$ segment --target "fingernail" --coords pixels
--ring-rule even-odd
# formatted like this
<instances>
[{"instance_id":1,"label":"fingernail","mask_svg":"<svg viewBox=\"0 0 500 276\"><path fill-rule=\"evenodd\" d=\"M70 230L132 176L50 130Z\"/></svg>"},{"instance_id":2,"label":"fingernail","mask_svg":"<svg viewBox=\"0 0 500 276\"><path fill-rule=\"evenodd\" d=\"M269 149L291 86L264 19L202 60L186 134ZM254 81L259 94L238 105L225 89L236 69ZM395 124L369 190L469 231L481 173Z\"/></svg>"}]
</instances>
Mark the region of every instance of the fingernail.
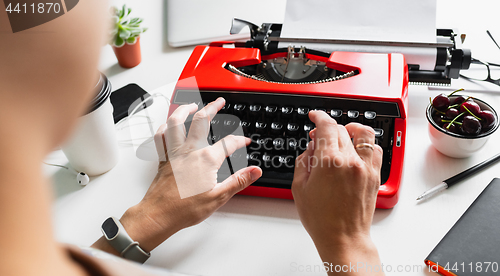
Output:
<instances>
[{"instance_id":1,"label":"fingernail","mask_svg":"<svg viewBox=\"0 0 500 276\"><path fill-rule=\"evenodd\" d=\"M255 181L260 178L261 174L260 170L257 168L253 168L255 169L251 170L250 174L252 182Z\"/></svg>"},{"instance_id":2,"label":"fingernail","mask_svg":"<svg viewBox=\"0 0 500 276\"><path fill-rule=\"evenodd\" d=\"M314 140L312 140L308 143L307 148L309 150L313 150L314 148Z\"/></svg>"},{"instance_id":3,"label":"fingernail","mask_svg":"<svg viewBox=\"0 0 500 276\"><path fill-rule=\"evenodd\" d=\"M218 97L216 101L219 103L225 103L225 99L223 97L219 97L219 99Z\"/></svg>"}]
</instances>

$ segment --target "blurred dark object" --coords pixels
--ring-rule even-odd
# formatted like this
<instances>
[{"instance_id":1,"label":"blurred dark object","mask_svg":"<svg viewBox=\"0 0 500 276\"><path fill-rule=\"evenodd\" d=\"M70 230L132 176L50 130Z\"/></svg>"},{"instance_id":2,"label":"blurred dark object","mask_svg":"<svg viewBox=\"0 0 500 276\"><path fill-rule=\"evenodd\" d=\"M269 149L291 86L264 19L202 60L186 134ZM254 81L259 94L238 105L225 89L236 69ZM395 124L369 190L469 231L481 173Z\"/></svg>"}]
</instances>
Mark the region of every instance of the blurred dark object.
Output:
<instances>
[{"instance_id":1,"label":"blurred dark object","mask_svg":"<svg viewBox=\"0 0 500 276\"><path fill-rule=\"evenodd\" d=\"M135 83L131 83L111 93L110 99L112 104L114 108L113 115L115 124L121 120L129 115L129 111L131 111L140 103L146 99L151 96L151 95L142 88ZM153 102L152 98L144 103L143 102L143 106L136 111L140 111L151 105Z\"/></svg>"}]
</instances>

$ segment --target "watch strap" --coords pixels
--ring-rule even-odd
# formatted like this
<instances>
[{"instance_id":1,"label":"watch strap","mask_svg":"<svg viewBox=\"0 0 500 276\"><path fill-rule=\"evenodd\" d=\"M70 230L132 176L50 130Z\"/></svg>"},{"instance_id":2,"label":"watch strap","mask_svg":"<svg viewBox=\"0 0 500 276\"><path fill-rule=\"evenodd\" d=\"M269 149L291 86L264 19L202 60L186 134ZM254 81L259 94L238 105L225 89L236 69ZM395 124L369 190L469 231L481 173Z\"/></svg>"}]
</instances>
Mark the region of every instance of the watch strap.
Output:
<instances>
[{"instance_id":1,"label":"watch strap","mask_svg":"<svg viewBox=\"0 0 500 276\"><path fill-rule=\"evenodd\" d=\"M101 230L104 236L112 247L119 252L122 257L131 260L138 262L143 263L150 257L150 253L145 252L141 247L140 249L139 243L133 240L128 234L123 226L118 219L113 217L109 217L104 223L109 223L114 222L118 229L117 234L110 238L102 226Z\"/></svg>"},{"instance_id":2,"label":"watch strap","mask_svg":"<svg viewBox=\"0 0 500 276\"><path fill-rule=\"evenodd\" d=\"M133 260L137 262L143 263L150 257L150 253L145 252L142 248L141 249L138 242L132 242L134 243L130 244L128 248L121 252L121 256L125 258L126 259Z\"/></svg>"}]
</instances>

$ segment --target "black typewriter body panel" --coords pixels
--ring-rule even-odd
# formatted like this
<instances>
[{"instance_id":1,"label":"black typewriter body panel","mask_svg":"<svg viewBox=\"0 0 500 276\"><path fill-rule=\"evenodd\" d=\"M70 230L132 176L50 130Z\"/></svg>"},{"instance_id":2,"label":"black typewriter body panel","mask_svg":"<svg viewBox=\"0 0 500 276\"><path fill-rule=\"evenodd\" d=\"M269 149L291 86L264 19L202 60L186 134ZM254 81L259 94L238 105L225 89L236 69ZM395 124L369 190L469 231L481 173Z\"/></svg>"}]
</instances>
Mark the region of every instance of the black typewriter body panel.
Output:
<instances>
[{"instance_id":1,"label":"black typewriter body panel","mask_svg":"<svg viewBox=\"0 0 500 276\"><path fill-rule=\"evenodd\" d=\"M293 177L295 158L303 152L310 140L309 133L315 127L306 114L311 110L322 110L326 112L340 124L345 125L351 122L357 122L374 128L376 135L376 143L383 148L383 162L381 174L381 185L385 183L389 177L391 168L392 150L394 139L394 119L401 117L397 103L342 98L289 94L253 92L227 91L202 91L176 90L172 103L177 104L197 103L200 108L222 96L226 101L226 105L211 121L211 130L208 138L209 144L213 144L234 131L240 125L244 135L252 139L252 143L246 148L246 154L237 158L245 158L249 165L256 165L262 168L264 174L253 186L259 186L290 189ZM224 114L236 115L237 119L227 119ZM220 181L229 175L219 175ZM189 119L185 127L189 132Z\"/></svg>"}]
</instances>

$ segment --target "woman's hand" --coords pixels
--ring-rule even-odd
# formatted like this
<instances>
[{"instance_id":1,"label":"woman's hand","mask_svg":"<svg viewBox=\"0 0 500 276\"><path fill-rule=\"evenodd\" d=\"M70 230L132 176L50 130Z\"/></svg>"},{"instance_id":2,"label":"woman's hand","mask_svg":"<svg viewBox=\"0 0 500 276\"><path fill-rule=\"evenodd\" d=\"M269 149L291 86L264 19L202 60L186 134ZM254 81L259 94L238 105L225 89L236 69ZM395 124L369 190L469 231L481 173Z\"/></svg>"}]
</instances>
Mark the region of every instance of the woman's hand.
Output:
<instances>
[{"instance_id":1,"label":"woman's hand","mask_svg":"<svg viewBox=\"0 0 500 276\"><path fill-rule=\"evenodd\" d=\"M207 143L207 137L209 132L210 122L217 112L224 106L225 101L222 97L197 112L197 106L193 104L178 107L169 118L166 125L162 125L155 136L155 143L160 159L158 173L146 194L140 203L128 209L120 220L132 239L136 240L144 250L150 251L179 230L199 223L207 218L230 199L233 195L242 190L258 179L262 174L261 168L253 166L244 168L238 171L221 183L217 183L217 173L226 158L236 150L249 144L251 140L245 137L229 135L211 146ZM195 113L187 137L184 124L189 115Z\"/></svg>"},{"instance_id":2,"label":"woman's hand","mask_svg":"<svg viewBox=\"0 0 500 276\"><path fill-rule=\"evenodd\" d=\"M292 190L296 204L302 223L314 241L323 261L341 265L360 262L367 264L379 264L378 254L370 238L370 228L375 208L377 194L380 184L380 173L382 162L382 150L379 146L374 144L374 129L357 123L352 123L345 126L339 125L325 113L320 111L311 111L308 116L316 125L316 129L311 132L312 143L310 142L306 151L297 158Z\"/></svg>"}]
</instances>

